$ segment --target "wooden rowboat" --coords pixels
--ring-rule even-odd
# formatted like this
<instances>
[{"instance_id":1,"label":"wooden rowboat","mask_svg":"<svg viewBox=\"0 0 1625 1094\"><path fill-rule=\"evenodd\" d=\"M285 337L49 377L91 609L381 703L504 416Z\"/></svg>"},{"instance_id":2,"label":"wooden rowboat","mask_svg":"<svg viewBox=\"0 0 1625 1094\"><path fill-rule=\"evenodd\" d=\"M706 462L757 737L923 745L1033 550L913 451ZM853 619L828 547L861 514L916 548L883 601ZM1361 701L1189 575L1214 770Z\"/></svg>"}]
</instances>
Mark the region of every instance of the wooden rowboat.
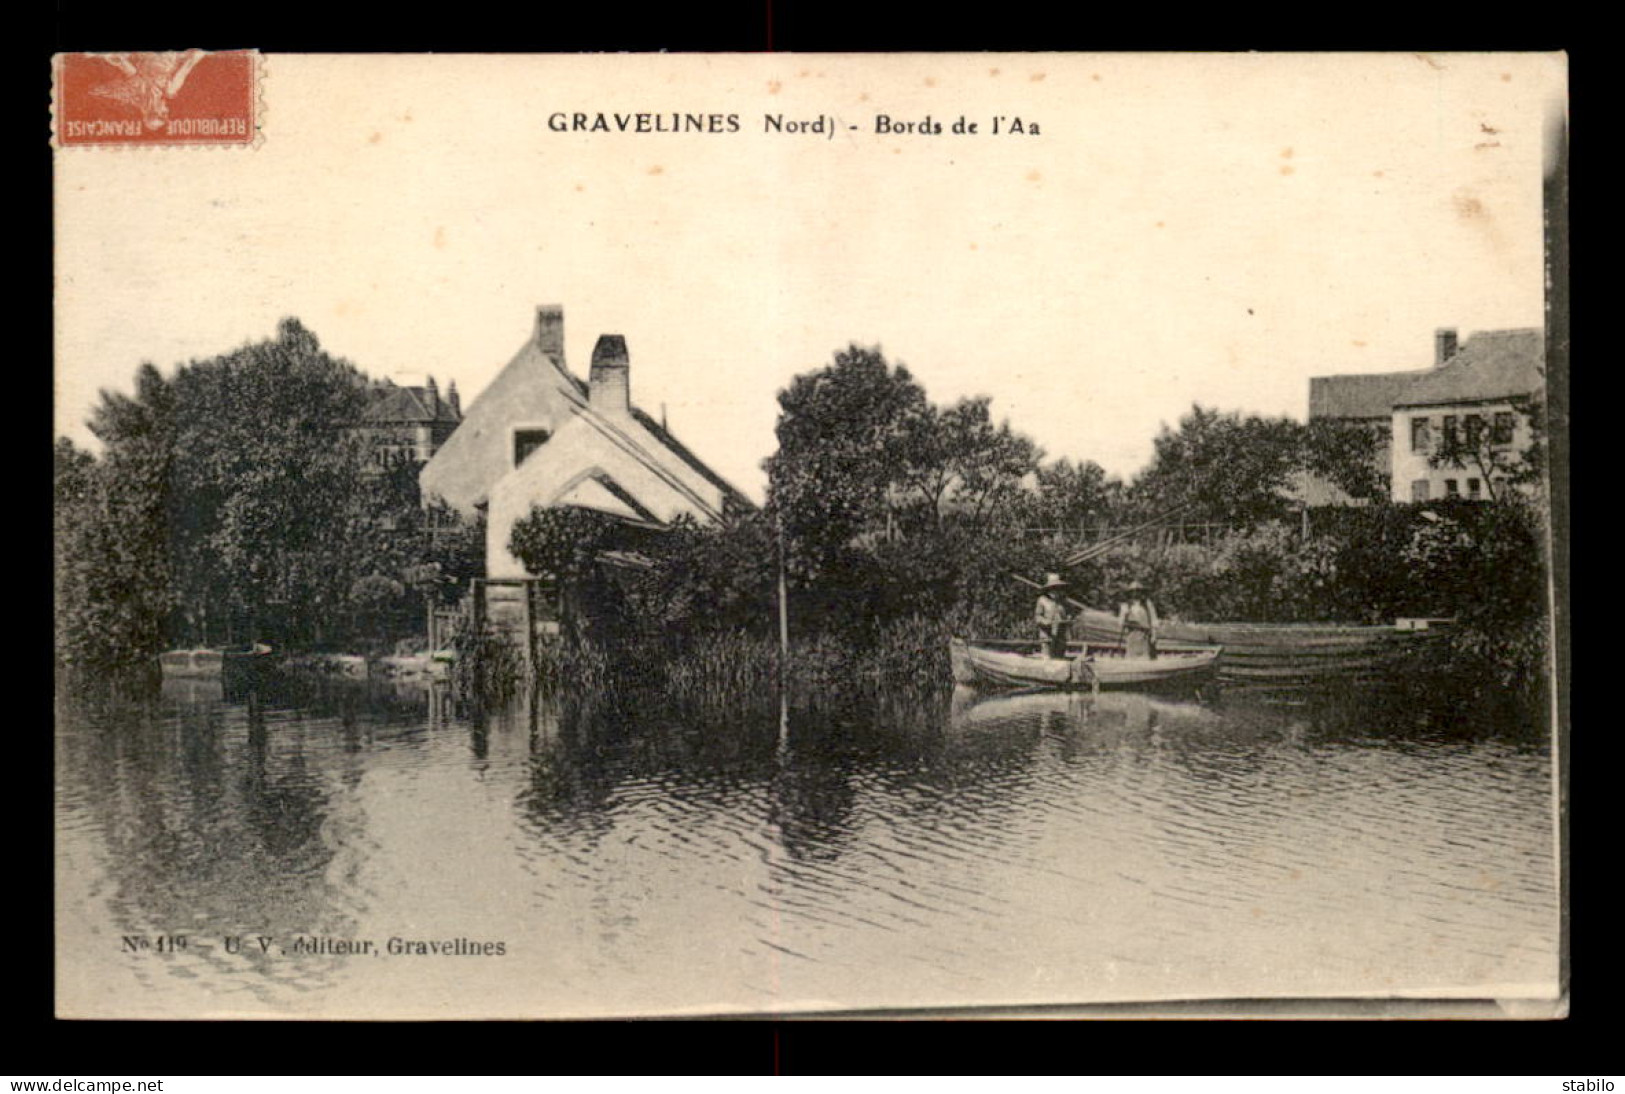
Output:
<instances>
[{"instance_id":1,"label":"wooden rowboat","mask_svg":"<svg viewBox=\"0 0 1625 1094\"><path fill-rule=\"evenodd\" d=\"M1005 640L980 640L972 642L956 638L949 643L954 682L980 688L1035 688L1089 690L1098 685L1102 689L1177 689L1197 686L1215 675L1222 646L1182 643L1160 643L1156 658L1129 657L1122 643L1093 642L1069 644L1066 660L1046 657L1037 641Z\"/></svg>"}]
</instances>

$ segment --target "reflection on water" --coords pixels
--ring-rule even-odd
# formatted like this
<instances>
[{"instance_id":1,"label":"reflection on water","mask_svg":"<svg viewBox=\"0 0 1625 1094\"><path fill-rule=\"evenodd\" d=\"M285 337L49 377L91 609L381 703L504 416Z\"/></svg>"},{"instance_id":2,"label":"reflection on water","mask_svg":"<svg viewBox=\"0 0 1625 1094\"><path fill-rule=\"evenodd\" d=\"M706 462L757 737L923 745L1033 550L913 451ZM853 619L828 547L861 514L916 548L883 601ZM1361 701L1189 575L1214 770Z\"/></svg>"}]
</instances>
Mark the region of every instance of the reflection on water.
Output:
<instances>
[{"instance_id":1,"label":"reflection on water","mask_svg":"<svg viewBox=\"0 0 1625 1094\"><path fill-rule=\"evenodd\" d=\"M920 696L804 709L700 709L525 697L500 712L462 709L440 690L410 683L281 681L229 691L212 681L58 689L58 959L63 1011L89 1015L269 1014L530 1015L1094 1001L1159 997L1549 991L1556 975L1550 759L1544 738L1486 710L1430 709L1396 696L1310 697L1229 693L1206 705L1118 693ZM387 954L389 939L445 941L448 955ZM374 953L320 946L322 940L372 940ZM155 952L151 940L187 936L182 952Z\"/></svg>"}]
</instances>

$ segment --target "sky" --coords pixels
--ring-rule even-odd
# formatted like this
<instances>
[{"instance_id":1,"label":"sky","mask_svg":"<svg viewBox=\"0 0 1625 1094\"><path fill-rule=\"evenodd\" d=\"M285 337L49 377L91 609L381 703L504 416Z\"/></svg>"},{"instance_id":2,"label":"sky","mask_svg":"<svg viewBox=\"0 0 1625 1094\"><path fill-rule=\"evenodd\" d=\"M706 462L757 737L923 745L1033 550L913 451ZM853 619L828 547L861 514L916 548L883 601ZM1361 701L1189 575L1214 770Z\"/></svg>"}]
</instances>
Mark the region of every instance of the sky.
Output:
<instances>
[{"instance_id":1,"label":"sky","mask_svg":"<svg viewBox=\"0 0 1625 1094\"><path fill-rule=\"evenodd\" d=\"M537 304L564 306L567 362L582 377L599 334L622 333L630 347L632 396L728 480L760 499L780 391L795 374L827 364L848 344L878 345L942 403L977 393L1050 455L1092 460L1127 478L1148 461L1154 436L1195 404L1303 418L1310 376L1427 367L1435 328L1496 329L1542 325L1541 170L1549 119L1565 108L1566 60L1550 54L774 56L288 56L262 59L263 140L253 149L59 149L55 154L56 430L81 442L99 388L128 391L142 361L167 369L273 336L282 316L298 316L332 352L374 375L455 380L466 408L528 338ZM737 114L737 132L555 132L548 119L557 113ZM942 134L876 132L878 117L941 123ZM824 133L766 132L765 117L824 122ZM1038 133L989 132L994 117L1020 119ZM952 133L962 115L978 133Z\"/></svg>"}]
</instances>

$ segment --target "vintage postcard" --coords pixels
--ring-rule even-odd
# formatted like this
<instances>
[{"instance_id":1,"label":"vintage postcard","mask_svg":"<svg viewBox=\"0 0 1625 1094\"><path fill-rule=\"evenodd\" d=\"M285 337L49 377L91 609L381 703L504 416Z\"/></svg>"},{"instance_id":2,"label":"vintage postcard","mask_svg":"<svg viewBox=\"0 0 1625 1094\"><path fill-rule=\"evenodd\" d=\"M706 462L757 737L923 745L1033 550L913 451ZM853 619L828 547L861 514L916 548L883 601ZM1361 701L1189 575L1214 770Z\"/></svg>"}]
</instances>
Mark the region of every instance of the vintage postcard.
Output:
<instances>
[{"instance_id":1,"label":"vintage postcard","mask_svg":"<svg viewBox=\"0 0 1625 1094\"><path fill-rule=\"evenodd\" d=\"M1566 513L1566 58L1550 54L293 55L175 46L173 53L62 54L54 69L57 1014L70 1018L450 1019L729 1015L1352 1013L1553 1017L1566 1013L1562 817L1566 587L1552 580Z\"/></svg>"}]
</instances>

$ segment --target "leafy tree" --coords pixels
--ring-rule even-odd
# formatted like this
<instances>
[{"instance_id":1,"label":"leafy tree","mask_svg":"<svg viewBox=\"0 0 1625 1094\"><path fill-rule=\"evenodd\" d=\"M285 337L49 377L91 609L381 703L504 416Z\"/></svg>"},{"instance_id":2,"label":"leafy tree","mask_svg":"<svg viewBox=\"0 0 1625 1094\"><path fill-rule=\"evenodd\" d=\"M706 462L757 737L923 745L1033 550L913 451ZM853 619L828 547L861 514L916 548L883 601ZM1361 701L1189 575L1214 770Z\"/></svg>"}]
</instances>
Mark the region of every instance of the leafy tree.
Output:
<instances>
[{"instance_id":1,"label":"leafy tree","mask_svg":"<svg viewBox=\"0 0 1625 1094\"><path fill-rule=\"evenodd\" d=\"M599 553L613 546L624 523L612 515L596 510L573 506L546 507L534 506L528 514L513 525L508 549L533 574L552 576L561 580L579 579L587 575L596 565Z\"/></svg>"},{"instance_id":2,"label":"leafy tree","mask_svg":"<svg viewBox=\"0 0 1625 1094\"><path fill-rule=\"evenodd\" d=\"M1445 633L1463 676L1534 695L1544 683L1547 665L1548 589L1549 577L1546 520L1541 501L1512 492L1498 504L1486 505L1463 500L1430 503L1413 507L1415 519L1410 538L1398 558L1417 591L1414 600L1424 614L1454 616L1458 623Z\"/></svg>"},{"instance_id":3,"label":"leafy tree","mask_svg":"<svg viewBox=\"0 0 1625 1094\"><path fill-rule=\"evenodd\" d=\"M382 630L380 617L398 607L404 598L406 587L401 581L376 573L359 578L352 586L347 595L348 602L354 610L360 612L369 625L365 629L367 633L376 634Z\"/></svg>"},{"instance_id":4,"label":"leafy tree","mask_svg":"<svg viewBox=\"0 0 1625 1094\"><path fill-rule=\"evenodd\" d=\"M350 588L375 565L367 548L367 514L376 502L375 485L364 473L368 453L366 441L346 429L360 417L365 380L351 365L323 353L315 337L295 319L282 322L276 338L180 369L173 384L178 403L185 408L176 434L176 558L186 583L181 592L189 606L246 618L251 629L295 634L310 631L346 603Z\"/></svg>"},{"instance_id":5,"label":"leafy tree","mask_svg":"<svg viewBox=\"0 0 1625 1094\"><path fill-rule=\"evenodd\" d=\"M879 350L852 346L837 355L831 366L798 376L780 396L779 449L765 464L769 474L768 527L782 544L791 585L792 615L804 625L867 633L891 620L946 609L977 596L985 568L969 561L988 557L983 539L991 535L1006 568L1011 566L1009 523L1020 520L1042 454L1031 440L992 419L988 397L968 398L939 408L903 366L890 367ZM1002 592L1011 582L1002 570L993 578Z\"/></svg>"},{"instance_id":6,"label":"leafy tree","mask_svg":"<svg viewBox=\"0 0 1625 1094\"><path fill-rule=\"evenodd\" d=\"M702 526L686 514L674 520L668 530L649 545L652 566L634 585L632 596L638 617L672 634L718 629L769 630L777 617L776 592L778 544L773 523L760 511L741 514L719 525Z\"/></svg>"},{"instance_id":7,"label":"leafy tree","mask_svg":"<svg viewBox=\"0 0 1625 1094\"><path fill-rule=\"evenodd\" d=\"M117 666L149 658L162 649L166 627L176 603L170 584L169 523L172 503L171 474L177 413L172 393L155 367L146 363L138 370L134 396L104 391L88 425L107 448L99 462L58 443L57 616L59 650L67 661L94 666Z\"/></svg>"},{"instance_id":8,"label":"leafy tree","mask_svg":"<svg viewBox=\"0 0 1625 1094\"><path fill-rule=\"evenodd\" d=\"M1018 500L1041 455L1035 444L1003 423L993 423L987 397L963 399L945 408L932 404L904 366L889 366L880 351L854 345L838 354L832 366L798 376L780 396L779 449L765 464L769 474L769 511L786 539L790 572L802 584L829 583L866 565L856 554L879 539L937 534L950 523L981 528Z\"/></svg>"},{"instance_id":9,"label":"leafy tree","mask_svg":"<svg viewBox=\"0 0 1625 1094\"><path fill-rule=\"evenodd\" d=\"M322 637L339 618L363 607L374 621L398 616L431 590L465 580L480 562L479 531L419 503L415 468L368 474L369 442L352 429L364 404L365 378L354 367L323 352L315 337L295 319L282 322L275 338L182 366L167 380L149 363L139 369L133 396L104 392L88 423L104 447L100 461L58 444L58 645L79 661L144 659L166 645L269 637L286 642Z\"/></svg>"},{"instance_id":10,"label":"leafy tree","mask_svg":"<svg viewBox=\"0 0 1625 1094\"><path fill-rule=\"evenodd\" d=\"M1177 431L1164 426L1155 441L1152 463L1135 480L1130 491L1136 510L1147 516L1182 503L1192 503L1191 519L1250 525L1286 516L1290 503L1287 492L1292 473L1302 467L1302 426L1288 418L1271 419L1195 406L1180 422Z\"/></svg>"},{"instance_id":11,"label":"leafy tree","mask_svg":"<svg viewBox=\"0 0 1625 1094\"><path fill-rule=\"evenodd\" d=\"M778 449L766 462L769 508L788 547L790 573L807 582L838 568L855 537L886 522L893 479L910 445L911 420L928 413L925 393L903 366L890 367L879 350L852 346L838 354L833 365L795 377L788 388L779 394Z\"/></svg>"},{"instance_id":12,"label":"leafy tree","mask_svg":"<svg viewBox=\"0 0 1625 1094\"><path fill-rule=\"evenodd\" d=\"M626 590L603 562L604 552L615 550L645 555L661 531L636 527L618 517L596 510L575 506L535 507L513 527L508 548L531 573L556 579L563 625L571 648L580 654L583 639L589 647L613 646L628 637L635 621Z\"/></svg>"},{"instance_id":13,"label":"leafy tree","mask_svg":"<svg viewBox=\"0 0 1625 1094\"><path fill-rule=\"evenodd\" d=\"M941 428L947 439L944 458L953 475L955 512L962 522L976 529L1017 500L1028 477L1035 473L1043 452L1028 438L1013 431L1006 420L995 427L989 415L989 399L984 396L958 402L941 413Z\"/></svg>"},{"instance_id":14,"label":"leafy tree","mask_svg":"<svg viewBox=\"0 0 1625 1094\"><path fill-rule=\"evenodd\" d=\"M95 622L89 617L88 554L99 477L95 459L66 438L58 438L53 449L53 499L54 588L56 607L55 649L58 660L68 662L88 646Z\"/></svg>"},{"instance_id":15,"label":"leafy tree","mask_svg":"<svg viewBox=\"0 0 1625 1094\"><path fill-rule=\"evenodd\" d=\"M91 454L79 448L69 438L61 437L53 445L53 493L57 528L62 528L74 510L88 501L93 490L96 462Z\"/></svg>"},{"instance_id":16,"label":"leafy tree","mask_svg":"<svg viewBox=\"0 0 1625 1094\"><path fill-rule=\"evenodd\" d=\"M967 398L943 409L927 402L911 407L906 414L894 473L899 485L894 488L921 503L929 523L940 529L950 517L977 527L1019 495L1024 478L1035 471L1041 454L1031 440L1012 431L1007 422L994 426L989 411L990 397Z\"/></svg>"},{"instance_id":17,"label":"leafy tree","mask_svg":"<svg viewBox=\"0 0 1625 1094\"><path fill-rule=\"evenodd\" d=\"M1087 460L1075 463L1064 457L1056 461L1040 465L1035 474L1035 490L1027 500L1024 519L1032 525L1049 528L1080 528L1092 521L1110 520L1113 513L1121 507L1124 487L1120 479L1109 476L1099 464Z\"/></svg>"},{"instance_id":18,"label":"leafy tree","mask_svg":"<svg viewBox=\"0 0 1625 1094\"><path fill-rule=\"evenodd\" d=\"M1503 434L1498 432L1493 418L1487 421L1469 419L1470 427L1447 432L1428 457L1432 467L1477 471L1491 502L1506 500L1508 487L1540 486L1545 468L1545 417L1543 400L1534 399L1512 403L1512 428ZM1528 441L1522 445L1514 443L1520 421Z\"/></svg>"},{"instance_id":19,"label":"leafy tree","mask_svg":"<svg viewBox=\"0 0 1625 1094\"><path fill-rule=\"evenodd\" d=\"M1378 435L1367 427L1351 423L1319 418L1310 421L1303 434L1303 463L1306 470L1333 483L1352 498L1373 502L1385 502L1389 496L1389 479L1385 469L1376 462L1379 445Z\"/></svg>"}]
</instances>

